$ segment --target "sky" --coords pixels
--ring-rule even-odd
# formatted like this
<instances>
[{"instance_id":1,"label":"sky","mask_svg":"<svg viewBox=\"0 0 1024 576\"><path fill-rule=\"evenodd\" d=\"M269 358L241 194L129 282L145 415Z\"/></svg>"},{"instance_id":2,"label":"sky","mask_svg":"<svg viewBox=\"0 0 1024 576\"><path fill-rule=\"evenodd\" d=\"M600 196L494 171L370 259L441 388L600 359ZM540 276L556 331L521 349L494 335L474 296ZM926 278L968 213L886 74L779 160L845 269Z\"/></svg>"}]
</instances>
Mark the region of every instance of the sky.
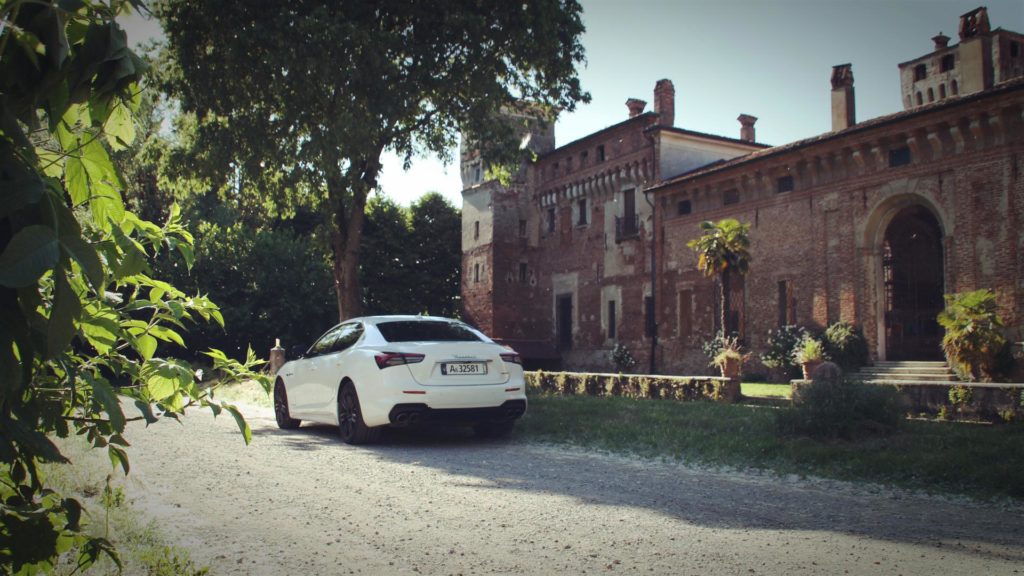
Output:
<instances>
[{"instance_id":1,"label":"sky","mask_svg":"<svg viewBox=\"0 0 1024 576\"><path fill-rule=\"evenodd\" d=\"M853 69L857 122L901 111L898 65L933 51L932 37L941 32L957 44L959 16L982 5L987 6L991 26L1024 33L1024 0L872 0L580 0L586 31L582 39L587 61L577 72L592 101L570 113L563 113L555 125L558 147L628 118L627 98L646 100L651 111L655 82L666 77L676 86L675 126L738 139L740 126L736 118L742 113L757 117L756 141L776 146L831 131L831 67L849 62ZM408 172L402 169L400 158L386 155L380 183L382 193L406 206L429 191L439 191L457 206L461 206L461 185L458 163L445 166L435 157L416 158ZM159 34L159 25L134 16L123 20L132 44Z\"/></svg>"}]
</instances>

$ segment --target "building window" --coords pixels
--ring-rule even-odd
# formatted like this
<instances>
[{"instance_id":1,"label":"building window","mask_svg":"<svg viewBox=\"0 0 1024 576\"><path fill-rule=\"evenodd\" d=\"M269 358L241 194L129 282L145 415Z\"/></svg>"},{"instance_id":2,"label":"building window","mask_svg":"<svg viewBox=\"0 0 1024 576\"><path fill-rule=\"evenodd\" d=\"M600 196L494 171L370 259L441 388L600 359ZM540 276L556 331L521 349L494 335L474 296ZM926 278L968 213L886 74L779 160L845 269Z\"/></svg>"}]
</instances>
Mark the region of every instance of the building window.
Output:
<instances>
[{"instance_id":1,"label":"building window","mask_svg":"<svg viewBox=\"0 0 1024 576\"><path fill-rule=\"evenodd\" d=\"M794 325L796 323L795 310L795 301L793 295L793 287L790 281L784 280L778 282L778 326Z\"/></svg>"},{"instance_id":2,"label":"building window","mask_svg":"<svg viewBox=\"0 0 1024 576\"><path fill-rule=\"evenodd\" d=\"M528 264L525 262L520 262L519 267L518 274L520 283L527 283L528 279Z\"/></svg>"},{"instance_id":3,"label":"building window","mask_svg":"<svg viewBox=\"0 0 1024 576\"><path fill-rule=\"evenodd\" d=\"M782 193L792 191L794 187L794 181L792 175L787 175L777 179L777 188L776 193Z\"/></svg>"},{"instance_id":4,"label":"building window","mask_svg":"<svg viewBox=\"0 0 1024 576\"><path fill-rule=\"evenodd\" d=\"M547 229L548 233L552 233L555 231L556 219L556 211L554 207L552 207L547 209Z\"/></svg>"},{"instance_id":5,"label":"building window","mask_svg":"<svg viewBox=\"0 0 1024 576\"><path fill-rule=\"evenodd\" d=\"M692 212L692 201L687 199L679 201L677 209L677 215L686 215Z\"/></svg>"},{"instance_id":6,"label":"building window","mask_svg":"<svg viewBox=\"0 0 1024 576\"><path fill-rule=\"evenodd\" d=\"M731 189L724 192L723 197L723 205L730 205L738 203L740 200L740 195L738 189Z\"/></svg>"},{"instance_id":7,"label":"building window","mask_svg":"<svg viewBox=\"0 0 1024 576\"><path fill-rule=\"evenodd\" d=\"M953 70L955 67L955 58L953 54L948 54L943 56L940 62L940 72L947 72Z\"/></svg>"},{"instance_id":8,"label":"building window","mask_svg":"<svg viewBox=\"0 0 1024 576\"><path fill-rule=\"evenodd\" d=\"M920 81L926 79L927 75L927 69L926 65L922 63L914 67L914 81Z\"/></svg>"},{"instance_id":9,"label":"building window","mask_svg":"<svg viewBox=\"0 0 1024 576\"><path fill-rule=\"evenodd\" d=\"M559 172L559 162L555 162L553 165L552 170L552 177L557 177Z\"/></svg>"},{"instance_id":10,"label":"building window","mask_svg":"<svg viewBox=\"0 0 1024 576\"><path fill-rule=\"evenodd\" d=\"M480 266L478 263L474 265L474 282L479 282L480 280Z\"/></svg>"},{"instance_id":11,"label":"building window","mask_svg":"<svg viewBox=\"0 0 1024 576\"><path fill-rule=\"evenodd\" d=\"M1021 45L1017 42L1010 42L1010 58L1018 58L1021 54Z\"/></svg>"},{"instance_id":12,"label":"building window","mask_svg":"<svg viewBox=\"0 0 1024 576\"><path fill-rule=\"evenodd\" d=\"M934 102L934 93L933 89L929 87L927 91L928 97L928 101L929 103Z\"/></svg>"},{"instance_id":13,"label":"building window","mask_svg":"<svg viewBox=\"0 0 1024 576\"><path fill-rule=\"evenodd\" d=\"M524 239L527 235L527 221L524 219L519 219L519 236Z\"/></svg>"},{"instance_id":14,"label":"building window","mask_svg":"<svg viewBox=\"0 0 1024 576\"><path fill-rule=\"evenodd\" d=\"M580 166L581 168L587 165L588 158L589 152L584 150L581 154L580 159L581 157Z\"/></svg>"},{"instance_id":15,"label":"building window","mask_svg":"<svg viewBox=\"0 0 1024 576\"><path fill-rule=\"evenodd\" d=\"M653 337L655 332L654 304L654 300L652 296L644 296L644 303L645 327L645 335L648 337Z\"/></svg>"},{"instance_id":16,"label":"building window","mask_svg":"<svg viewBox=\"0 0 1024 576\"><path fill-rule=\"evenodd\" d=\"M610 299L607 303L607 338L614 340L616 337L617 320L616 315L616 302Z\"/></svg>"},{"instance_id":17,"label":"building window","mask_svg":"<svg viewBox=\"0 0 1024 576\"><path fill-rule=\"evenodd\" d=\"M919 90L916 94L916 101L917 105L922 105L923 103L922 93Z\"/></svg>"},{"instance_id":18,"label":"building window","mask_svg":"<svg viewBox=\"0 0 1024 576\"><path fill-rule=\"evenodd\" d=\"M890 167L897 167L907 165L911 162L911 153L909 147L902 147L895 149L889 151L889 163Z\"/></svg>"},{"instance_id":19,"label":"building window","mask_svg":"<svg viewBox=\"0 0 1024 576\"><path fill-rule=\"evenodd\" d=\"M474 224L474 239L478 239L480 234L480 226L479 221L475 221Z\"/></svg>"},{"instance_id":20,"label":"building window","mask_svg":"<svg viewBox=\"0 0 1024 576\"><path fill-rule=\"evenodd\" d=\"M685 338L691 336L693 320L692 314L693 302L693 295L692 290L683 290L678 292L678 327L677 331L679 336Z\"/></svg>"},{"instance_id":21,"label":"building window","mask_svg":"<svg viewBox=\"0 0 1024 576\"><path fill-rule=\"evenodd\" d=\"M567 157L565 160L565 171L568 175L572 170L572 157Z\"/></svg>"},{"instance_id":22,"label":"building window","mask_svg":"<svg viewBox=\"0 0 1024 576\"><path fill-rule=\"evenodd\" d=\"M587 200L585 198L578 201L578 214L577 225L584 226L588 224Z\"/></svg>"},{"instance_id":23,"label":"building window","mask_svg":"<svg viewBox=\"0 0 1024 576\"><path fill-rule=\"evenodd\" d=\"M941 99L945 99L947 95L945 84L940 84L939 87L939 98Z\"/></svg>"},{"instance_id":24,"label":"building window","mask_svg":"<svg viewBox=\"0 0 1024 576\"><path fill-rule=\"evenodd\" d=\"M605 149L604 145L599 145L596 149L597 162L604 162L606 158L605 157Z\"/></svg>"},{"instance_id":25,"label":"building window","mask_svg":"<svg viewBox=\"0 0 1024 576\"><path fill-rule=\"evenodd\" d=\"M951 92L954 96L958 95L958 83L956 80L952 80L951 85Z\"/></svg>"}]
</instances>

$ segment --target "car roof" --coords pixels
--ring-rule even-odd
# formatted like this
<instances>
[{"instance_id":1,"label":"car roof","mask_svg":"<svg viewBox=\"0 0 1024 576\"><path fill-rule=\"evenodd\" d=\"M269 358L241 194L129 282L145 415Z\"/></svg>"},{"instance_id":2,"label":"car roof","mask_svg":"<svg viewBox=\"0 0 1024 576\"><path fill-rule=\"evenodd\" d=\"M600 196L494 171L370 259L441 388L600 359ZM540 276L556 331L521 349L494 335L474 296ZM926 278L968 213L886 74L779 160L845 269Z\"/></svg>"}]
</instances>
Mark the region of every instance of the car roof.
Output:
<instances>
[{"instance_id":1,"label":"car roof","mask_svg":"<svg viewBox=\"0 0 1024 576\"><path fill-rule=\"evenodd\" d=\"M375 325L379 323L398 321L432 321L465 323L459 320L444 317L417 315L378 315L374 316L367 316L348 319L342 323L357 321Z\"/></svg>"}]
</instances>

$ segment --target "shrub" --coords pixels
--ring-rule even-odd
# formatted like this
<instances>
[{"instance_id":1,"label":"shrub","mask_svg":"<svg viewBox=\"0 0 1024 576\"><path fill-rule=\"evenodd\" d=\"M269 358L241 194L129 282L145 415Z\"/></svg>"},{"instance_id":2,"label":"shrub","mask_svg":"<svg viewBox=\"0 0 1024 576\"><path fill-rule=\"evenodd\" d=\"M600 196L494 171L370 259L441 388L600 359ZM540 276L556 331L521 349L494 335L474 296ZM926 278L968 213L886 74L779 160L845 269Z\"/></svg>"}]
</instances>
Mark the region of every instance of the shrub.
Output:
<instances>
[{"instance_id":1,"label":"shrub","mask_svg":"<svg viewBox=\"0 0 1024 576\"><path fill-rule=\"evenodd\" d=\"M831 325L826 329L824 340L825 351L828 357L846 371L855 370L868 363L868 349L866 340L860 328L848 322L842 321Z\"/></svg>"},{"instance_id":2,"label":"shrub","mask_svg":"<svg viewBox=\"0 0 1024 576\"><path fill-rule=\"evenodd\" d=\"M1001 332L1002 322L997 312L998 306L993 291L985 289L945 295L946 307L938 316L938 322L946 331L942 341L942 345L947 361L961 379L975 381L981 378L992 379L997 356L1007 342Z\"/></svg>"},{"instance_id":3,"label":"shrub","mask_svg":"<svg viewBox=\"0 0 1024 576\"><path fill-rule=\"evenodd\" d=\"M761 355L762 362L768 367L780 370L787 379L797 378L801 372L799 366L793 361L792 354L794 348L809 333L805 328L793 325L787 325L773 331L769 331L769 336L767 344L767 351Z\"/></svg>"},{"instance_id":4,"label":"shrub","mask_svg":"<svg viewBox=\"0 0 1024 576\"><path fill-rule=\"evenodd\" d=\"M616 372L621 373L628 371L638 363L627 348L620 343L616 343L609 355L611 361Z\"/></svg>"},{"instance_id":5,"label":"shrub","mask_svg":"<svg viewBox=\"0 0 1024 576\"><path fill-rule=\"evenodd\" d=\"M776 422L779 433L802 435L818 438L840 438L849 439L868 434L889 433L897 429L902 416L895 389L866 385L858 381L845 381L838 367L827 363L815 372L815 378L811 384L801 389L801 402L795 407L777 412ZM825 370L830 366L835 366L834 371Z\"/></svg>"}]
</instances>

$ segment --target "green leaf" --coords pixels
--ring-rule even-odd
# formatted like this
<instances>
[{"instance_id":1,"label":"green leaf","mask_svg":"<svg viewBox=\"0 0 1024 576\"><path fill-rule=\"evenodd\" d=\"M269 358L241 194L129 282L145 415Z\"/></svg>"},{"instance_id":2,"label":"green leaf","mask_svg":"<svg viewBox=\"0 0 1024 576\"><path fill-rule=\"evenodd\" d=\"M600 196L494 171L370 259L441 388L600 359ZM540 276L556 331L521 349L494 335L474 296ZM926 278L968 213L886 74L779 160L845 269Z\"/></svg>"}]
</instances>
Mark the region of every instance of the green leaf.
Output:
<instances>
[{"instance_id":1,"label":"green leaf","mask_svg":"<svg viewBox=\"0 0 1024 576\"><path fill-rule=\"evenodd\" d=\"M115 105L111 111L104 125L104 132L107 138L107 141L113 151L118 151L126 149L135 139L135 130L134 121L127 103L122 101Z\"/></svg>"},{"instance_id":2,"label":"green leaf","mask_svg":"<svg viewBox=\"0 0 1024 576\"><path fill-rule=\"evenodd\" d=\"M81 329L87 340L100 354L107 354L117 343L121 332L118 322L117 314L105 308L98 308L96 303L85 307L80 323Z\"/></svg>"},{"instance_id":3,"label":"green leaf","mask_svg":"<svg viewBox=\"0 0 1024 576\"><path fill-rule=\"evenodd\" d=\"M87 378L92 387L94 400L99 404L106 413L114 430L119 433L124 431L126 420L122 410L118 396L107 380L103 378Z\"/></svg>"},{"instance_id":4,"label":"green leaf","mask_svg":"<svg viewBox=\"0 0 1024 576\"><path fill-rule=\"evenodd\" d=\"M0 218L5 218L10 214L26 206L37 203L42 199L45 188L44 182L38 178L30 178L25 180L5 181L4 184L5 189L4 196L4 200L0 207Z\"/></svg>"},{"instance_id":5,"label":"green leaf","mask_svg":"<svg viewBox=\"0 0 1024 576\"><path fill-rule=\"evenodd\" d=\"M27 287L35 283L46 271L51 269L56 265L59 254L57 239L52 228L40 225L32 225L21 229L10 241L0 257L0 285L15 288Z\"/></svg>"},{"instance_id":6,"label":"green leaf","mask_svg":"<svg viewBox=\"0 0 1024 576\"><path fill-rule=\"evenodd\" d=\"M148 403L141 400L135 400L134 404L145 420L147 424L152 424L158 422L158 418L153 413L151 404Z\"/></svg>"},{"instance_id":7,"label":"green leaf","mask_svg":"<svg viewBox=\"0 0 1024 576\"><path fill-rule=\"evenodd\" d=\"M143 367L142 377L146 384L146 389L150 398L155 401L162 401L171 397L191 384L194 376L192 370L187 366L175 361L159 359L154 359L146 363Z\"/></svg>"},{"instance_id":8,"label":"green leaf","mask_svg":"<svg viewBox=\"0 0 1024 576\"><path fill-rule=\"evenodd\" d=\"M128 457L126 452L120 447L113 444L108 444L107 447L109 457L113 467L116 468L119 464L126 476L129 474L130 468Z\"/></svg>"},{"instance_id":9,"label":"green leaf","mask_svg":"<svg viewBox=\"0 0 1024 576\"><path fill-rule=\"evenodd\" d=\"M229 411L234 418L244 439L246 445L251 444L252 435L251 428L245 420L243 416L235 406L226 403L222 403L221 406L228 411Z\"/></svg>"},{"instance_id":10,"label":"green leaf","mask_svg":"<svg viewBox=\"0 0 1024 576\"><path fill-rule=\"evenodd\" d=\"M163 326L155 325L150 330L151 335L161 340L168 342L173 342L183 347L185 346L184 340L182 338L177 332Z\"/></svg>"},{"instance_id":11,"label":"green leaf","mask_svg":"<svg viewBox=\"0 0 1024 576\"><path fill-rule=\"evenodd\" d=\"M147 334L143 334L135 339L135 348L144 360L151 360L157 348L157 340L153 337Z\"/></svg>"},{"instance_id":12,"label":"green leaf","mask_svg":"<svg viewBox=\"0 0 1024 576\"><path fill-rule=\"evenodd\" d=\"M81 312L81 305L77 295L69 284L63 269L57 269L54 274L55 287L53 305L47 325L47 356L54 359L69 346L75 333L75 322L79 319Z\"/></svg>"}]
</instances>

